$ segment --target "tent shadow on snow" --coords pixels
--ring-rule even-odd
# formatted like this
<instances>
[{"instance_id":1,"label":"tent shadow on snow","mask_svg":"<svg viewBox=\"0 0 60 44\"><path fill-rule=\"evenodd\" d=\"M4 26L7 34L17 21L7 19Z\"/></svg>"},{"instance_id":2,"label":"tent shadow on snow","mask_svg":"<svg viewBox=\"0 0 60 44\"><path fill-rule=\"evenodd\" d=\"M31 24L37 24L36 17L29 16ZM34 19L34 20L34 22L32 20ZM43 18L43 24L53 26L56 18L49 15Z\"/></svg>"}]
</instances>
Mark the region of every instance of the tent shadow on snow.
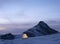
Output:
<instances>
[{"instance_id":1,"label":"tent shadow on snow","mask_svg":"<svg viewBox=\"0 0 60 44\"><path fill-rule=\"evenodd\" d=\"M45 22L41 21L37 24L37 25L32 28L27 30L28 31L23 32L22 38L34 37L39 36L48 35L56 33L57 33L59 32L49 27Z\"/></svg>"}]
</instances>

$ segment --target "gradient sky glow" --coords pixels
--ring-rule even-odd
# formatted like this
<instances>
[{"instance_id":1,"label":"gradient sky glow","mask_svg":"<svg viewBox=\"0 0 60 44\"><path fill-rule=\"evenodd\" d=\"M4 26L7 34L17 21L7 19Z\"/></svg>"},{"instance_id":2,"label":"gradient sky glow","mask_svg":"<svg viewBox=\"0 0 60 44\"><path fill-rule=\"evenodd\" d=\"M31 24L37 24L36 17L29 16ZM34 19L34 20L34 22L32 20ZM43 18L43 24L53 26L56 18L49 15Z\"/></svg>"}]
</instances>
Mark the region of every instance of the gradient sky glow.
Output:
<instances>
[{"instance_id":1,"label":"gradient sky glow","mask_svg":"<svg viewBox=\"0 0 60 44\"><path fill-rule=\"evenodd\" d=\"M11 22L16 23L21 23L24 22L22 23L27 22L34 22L42 20L57 20L58 19L59 21L60 17L60 0L0 0L0 23L4 24L5 23L13 23Z\"/></svg>"},{"instance_id":2,"label":"gradient sky glow","mask_svg":"<svg viewBox=\"0 0 60 44\"><path fill-rule=\"evenodd\" d=\"M45 21L55 21L59 22L60 20L60 0L0 0L0 24L18 24L22 24L20 25L19 26L19 27L23 27L24 29L25 25L27 25L31 26L30 27L34 24L33 23L36 23L42 20ZM1 29L7 28L5 27L3 25L0 29L1 30L3 30ZM26 23L32 23L32 24L25 24ZM10 30L6 32L12 31L12 32L14 31ZM21 26L23 23L24 25L22 26ZM11 27L10 25L9 29ZM1 28L3 27L4 27L4 28ZM59 25L60 27L60 24ZM0 25L0 26L1 26L2 25ZM14 25L12 25L12 26L13 26ZM16 27L16 26L15 25L15 27ZM13 30L14 30L14 29L13 28ZM17 32L18 32L18 31L17 30ZM1 32L1 31L0 31L0 32Z\"/></svg>"}]
</instances>

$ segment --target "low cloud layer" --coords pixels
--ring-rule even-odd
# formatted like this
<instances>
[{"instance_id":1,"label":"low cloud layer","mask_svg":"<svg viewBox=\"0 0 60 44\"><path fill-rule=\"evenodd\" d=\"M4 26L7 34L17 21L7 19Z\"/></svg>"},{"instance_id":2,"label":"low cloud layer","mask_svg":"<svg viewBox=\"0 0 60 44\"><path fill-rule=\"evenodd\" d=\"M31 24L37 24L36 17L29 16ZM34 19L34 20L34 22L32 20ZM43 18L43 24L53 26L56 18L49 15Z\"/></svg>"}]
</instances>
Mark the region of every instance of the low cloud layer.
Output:
<instances>
[{"instance_id":1,"label":"low cloud layer","mask_svg":"<svg viewBox=\"0 0 60 44\"><path fill-rule=\"evenodd\" d=\"M15 34L13 33L18 34L20 33L20 34L28 29L33 27L34 26L38 24L39 23L32 23L34 22L30 23L20 24L1 24L0 27L0 33L10 33L8 32ZM57 21L45 21L50 27L58 31L60 31L60 23ZM5 26L5 29L1 29L1 27L4 28Z\"/></svg>"}]
</instances>

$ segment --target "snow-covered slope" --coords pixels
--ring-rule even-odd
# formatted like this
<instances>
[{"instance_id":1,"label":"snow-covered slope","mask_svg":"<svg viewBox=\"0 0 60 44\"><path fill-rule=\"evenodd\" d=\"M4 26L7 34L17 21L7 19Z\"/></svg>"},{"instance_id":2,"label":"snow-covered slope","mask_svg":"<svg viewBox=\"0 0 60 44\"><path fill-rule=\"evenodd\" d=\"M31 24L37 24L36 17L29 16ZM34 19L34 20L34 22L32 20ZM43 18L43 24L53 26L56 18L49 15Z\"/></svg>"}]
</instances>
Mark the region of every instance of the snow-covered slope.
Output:
<instances>
[{"instance_id":1,"label":"snow-covered slope","mask_svg":"<svg viewBox=\"0 0 60 44\"><path fill-rule=\"evenodd\" d=\"M32 37L45 35L53 34L59 32L49 27L44 21L40 21L37 25L31 28L24 32L23 33L23 34L27 34L29 36L27 37Z\"/></svg>"},{"instance_id":2,"label":"snow-covered slope","mask_svg":"<svg viewBox=\"0 0 60 44\"><path fill-rule=\"evenodd\" d=\"M1 40L0 38L0 44L60 44L60 33L56 33L56 34L49 35L36 37L31 37L27 39L23 39L20 37L19 39L19 37L13 40ZM18 36L20 36L19 34Z\"/></svg>"}]
</instances>

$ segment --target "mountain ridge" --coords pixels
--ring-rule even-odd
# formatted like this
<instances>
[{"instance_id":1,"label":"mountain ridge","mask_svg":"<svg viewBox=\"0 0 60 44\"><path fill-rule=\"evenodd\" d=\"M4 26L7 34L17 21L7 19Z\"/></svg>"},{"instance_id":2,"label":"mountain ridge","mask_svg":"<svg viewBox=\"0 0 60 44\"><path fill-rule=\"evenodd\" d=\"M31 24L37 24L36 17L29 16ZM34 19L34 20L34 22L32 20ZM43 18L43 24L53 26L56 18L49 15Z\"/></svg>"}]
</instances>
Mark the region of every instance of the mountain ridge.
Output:
<instances>
[{"instance_id":1,"label":"mountain ridge","mask_svg":"<svg viewBox=\"0 0 60 44\"><path fill-rule=\"evenodd\" d=\"M23 34L27 34L29 38L30 37L34 37L37 36L48 35L56 33L57 33L59 32L49 27L44 21L40 21L37 25L31 28L24 32L23 33Z\"/></svg>"}]
</instances>

